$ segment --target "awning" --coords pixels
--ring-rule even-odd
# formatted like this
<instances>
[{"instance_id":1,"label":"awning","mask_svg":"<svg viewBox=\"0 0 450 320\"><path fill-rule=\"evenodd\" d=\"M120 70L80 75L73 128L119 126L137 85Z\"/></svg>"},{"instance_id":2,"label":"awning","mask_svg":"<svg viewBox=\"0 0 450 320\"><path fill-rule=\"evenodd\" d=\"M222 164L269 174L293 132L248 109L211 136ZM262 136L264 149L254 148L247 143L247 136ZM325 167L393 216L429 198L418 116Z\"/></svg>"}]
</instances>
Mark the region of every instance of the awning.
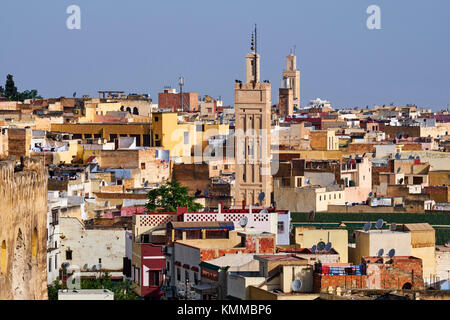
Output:
<instances>
[{"instance_id":1,"label":"awning","mask_svg":"<svg viewBox=\"0 0 450 320\"><path fill-rule=\"evenodd\" d=\"M212 293L216 293L217 286L213 285L209 283L201 283L193 286L194 290L198 293L207 293L211 292Z\"/></svg>"}]
</instances>

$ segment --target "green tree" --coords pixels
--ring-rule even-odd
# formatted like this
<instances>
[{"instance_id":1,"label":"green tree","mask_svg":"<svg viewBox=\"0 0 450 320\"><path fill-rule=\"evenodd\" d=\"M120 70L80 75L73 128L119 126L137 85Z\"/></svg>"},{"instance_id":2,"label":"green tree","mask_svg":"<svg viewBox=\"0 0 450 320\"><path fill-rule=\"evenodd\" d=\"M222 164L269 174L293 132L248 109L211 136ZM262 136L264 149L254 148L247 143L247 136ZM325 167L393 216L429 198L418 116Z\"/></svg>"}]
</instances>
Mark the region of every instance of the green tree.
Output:
<instances>
[{"instance_id":1,"label":"green tree","mask_svg":"<svg viewBox=\"0 0 450 320\"><path fill-rule=\"evenodd\" d=\"M156 210L160 212L176 212L177 206L184 207L188 207L191 212L196 212L203 208L201 204L195 202L193 197L188 195L188 188L182 186L176 181L170 181L163 185L158 188L150 190L147 195L148 201L146 207L149 211L153 212Z\"/></svg>"},{"instance_id":2,"label":"green tree","mask_svg":"<svg viewBox=\"0 0 450 320\"><path fill-rule=\"evenodd\" d=\"M10 74L8 74L6 80L4 92L6 97L11 101L17 100L18 94L17 87L15 87L15 82L14 84L13 76Z\"/></svg>"}]
</instances>

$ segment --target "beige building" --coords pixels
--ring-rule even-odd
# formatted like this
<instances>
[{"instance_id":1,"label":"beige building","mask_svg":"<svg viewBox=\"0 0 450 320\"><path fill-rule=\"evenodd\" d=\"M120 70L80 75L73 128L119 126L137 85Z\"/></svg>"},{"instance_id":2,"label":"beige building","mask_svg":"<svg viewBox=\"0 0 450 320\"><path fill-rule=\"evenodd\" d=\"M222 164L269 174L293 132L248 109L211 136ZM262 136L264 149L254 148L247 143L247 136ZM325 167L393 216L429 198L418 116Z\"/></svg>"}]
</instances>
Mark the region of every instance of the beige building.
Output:
<instances>
[{"instance_id":1,"label":"beige building","mask_svg":"<svg viewBox=\"0 0 450 320\"><path fill-rule=\"evenodd\" d=\"M320 150L324 151L335 150L339 150L339 138L335 136L335 131L333 130L323 130L318 131L312 131L309 133L310 139L310 145L312 150Z\"/></svg>"},{"instance_id":2,"label":"beige building","mask_svg":"<svg viewBox=\"0 0 450 320\"><path fill-rule=\"evenodd\" d=\"M348 263L348 231L345 229L318 229L308 228L301 226L303 227L296 227L294 233L294 243L302 248L311 248L315 245L322 241L326 243L330 242L332 243L332 247L339 255L339 262L344 263Z\"/></svg>"},{"instance_id":3,"label":"beige building","mask_svg":"<svg viewBox=\"0 0 450 320\"><path fill-rule=\"evenodd\" d=\"M354 233L356 234L355 245L354 247L349 247L349 260L355 264L360 264L363 257L374 256L380 256L380 252L382 257L387 256L390 250L394 248L396 256L412 256L411 247L411 232L407 231L374 230L370 230L366 232L362 230L358 230Z\"/></svg>"},{"instance_id":4,"label":"beige building","mask_svg":"<svg viewBox=\"0 0 450 320\"><path fill-rule=\"evenodd\" d=\"M259 203L258 196L264 191L265 197L261 204L264 206L269 206L271 197L272 179L270 169L270 141L271 117L271 87L270 83L260 83L259 79L260 75L259 68L259 56L255 53L246 54L246 83L235 83L235 97L236 159L236 182L235 187L236 203L241 203L245 200L249 204L254 204Z\"/></svg>"},{"instance_id":5,"label":"beige building","mask_svg":"<svg viewBox=\"0 0 450 320\"><path fill-rule=\"evenodd\" d=\"M426 223L416 223L412 224L404 224L402 230L410 231L411 235L411 255L418 258L422 259L423 267L423 275L425 283L432 283L436 275L436 261L435 257L436 253L435 246L436 246L435 239L435 230L430 224Z\"/></svg>"}]
</instances>

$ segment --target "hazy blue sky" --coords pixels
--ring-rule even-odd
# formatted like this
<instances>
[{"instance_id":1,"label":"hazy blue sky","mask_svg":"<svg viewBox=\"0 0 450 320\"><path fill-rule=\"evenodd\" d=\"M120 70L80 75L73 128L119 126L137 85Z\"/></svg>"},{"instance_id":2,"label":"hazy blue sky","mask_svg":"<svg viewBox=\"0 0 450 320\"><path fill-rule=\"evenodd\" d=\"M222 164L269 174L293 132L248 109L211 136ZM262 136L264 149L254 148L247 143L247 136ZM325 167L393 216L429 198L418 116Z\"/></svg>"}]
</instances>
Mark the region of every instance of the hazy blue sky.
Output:
<instances>
[{"instance_id":1,"label":"hazy blue sky","mask_svg":"<svg viewBox=\"0 0 450 320\"><path fill-rule=\"evenodd\" d=\"M296 45L297 63L301 73L301 87L302 105L317 97L330 100L335 107L396 103L400 104L415 103L420 106L433 108L450 105L450 0L295 0L289 1L217 0L166 1L136 0L43 0L37 1L9 0L2 2L0 14L0 81L2 86L7 73L13 74L19 90L36 88L45 97L70 96L74 93L96 95L97 90L123 90L127 92L148 93L157 101L157 94L167 85L176 86L179 75L185 76L185 90L223 97L225 104L234 104L234 79L244 79L244 55L249 52L249 39L254 23L258 23L259 49L261 56L261 80L270 80L272 84L272 103L277 103L282 70L285 65L285 58L292 46ZM66 8L73 3L81 7L81 30L66 29ZM381 7L381 30L368 30L366 8L373 3Z\"/></svg>"}]
</instances>

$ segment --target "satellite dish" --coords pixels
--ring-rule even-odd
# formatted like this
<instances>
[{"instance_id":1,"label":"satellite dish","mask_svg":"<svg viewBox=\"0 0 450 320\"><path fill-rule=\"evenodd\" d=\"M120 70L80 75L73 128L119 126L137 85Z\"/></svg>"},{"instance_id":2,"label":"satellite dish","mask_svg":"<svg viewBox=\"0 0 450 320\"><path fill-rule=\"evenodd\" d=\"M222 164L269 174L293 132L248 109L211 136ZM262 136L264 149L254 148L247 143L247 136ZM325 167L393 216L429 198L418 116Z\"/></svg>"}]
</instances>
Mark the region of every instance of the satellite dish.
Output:
<instances>
[{"instance_id":1,"label":"satellite dish","mask_svg":"<svg viewBox=\"0 0 450 320\"><path fill-rule=\"evenodd\" d=\"M259 212L260 213L266 214L269 213L268 210L264 209Z\"/></svg>"},{"instance_id":2,"label":"satellite dish","mask_svg":"<svg viewBox=\"0 0 450 320\"><path fill-rule=\"evenodd\" d=\"M308 215L308 221L313 221L315 216L315 214L314 210L311 210Z\"/></svg>"},{"instance_id":3,"label":"satellite dish","mask_svg":"<svg viewBox=\"0 0 450 320\"><path fill-rule=\"evenodd\" d=\"M242 228L243 228L247 225L248 221L248 218L246 217L244 217L240 219L239 223Z\"/></svg>"},{"instance_id":4,"label":"satellite dish","mask_svg":"<svg viewBox=\"0 0 450 320\"><path fill-rule=\"evenodd\" d=\"M402 156L398 153L395 154L395 159L399 160L401 157Z\"/></svg>"},{"instance_id":5,"label":"satellite dish","mask_svg":"<svg viewBox=\"0 0 450 320\"><path fill-rule=\"evenodd\" d=\"M144 187L147 187L149 183L150 182L146 181L145 180Z\"/></svg>"},{"instance_id":6,"label":"satellite dish","mask_svg":"<svg viewBox=\"0 0 450 320\"><path fill-rule=\"evenodd\" d=\"M369 231L371 227L371 223L370 222L366 222L368 223L364 224L363 230L366 232L367 232Z\"/></svg>"},{"instance_id":7,"label":"satellite dish","mask_svg":"<svg viewBox=\"0 0 450 320\"><path fill-rule=\"evenodd\" d=\"M109 201L107 201L109 200L105 201L105 207L108 207L109 205Z\"/></svg>"},{"instance_id":8,"label":"satellite dish","mask_svg":"<svg viewBox=\"0 0 450 320\"><path fill-rule=\"evenodd\" d=\"M93 265L91 269L92 271L96 271L97 269L96 265Z\"/></svg>"},{"instance_id":9,"label":"satellite dish","mask_svg":"<svg viewBox=\"0 0 450 320\"><path fill-rule=\"evenodd\" d=\"M325 247L325 251L329 252L330 251L332 247L332 243L330 242L328 242Z\"/></svg>"},{"instance_id":10,"label":"satellite dish","mask_svg":"<svg viewBox=\"0 0 450 320\"><path fill-rule=\"evenodd\" d=\"M88 264L86 264L83 266L83 270L87 270L88 268Z\"/></svg>"},{"instance_id":11,"label":"satellite dish","mask_svg":"<svg viewBox=\"0 0 450 320\"><path fill-rule=\"evenodd\" d=\"M98 270L101 270L102 266L102 264L98 264L97 267Z\"/></svg>"},{"instance_id":12,"label":"satellite dish","mask_svg":"<svg viewBox=\"0 0 450 320\"><path fill-rule=\"evenodd\" d=\"M377 256L380 257L382 257L384 253L384 249L379 249L378 254Z\"/></svg>"},{"instance_id":13,"label":"satellite dish","mask_svg":"<svg viewBox=\"0 0 450 320\"><path fill-rule=\"evenodd\" d=\"M395 249L391 249L388 253L389 258L391 258L392 259L395 255Z\"/></svg>"},{"instance_id":14,"label":"satellite dish","mask_svg":"<svg viewBox=\"0 0 450 320\"><path fill-rule=\"evenodd\" d=\"M317 248L319 251L323 251L325 248L326 244L322 241L321 241L317 244Z\"/></svg>"},{"instance_id":15,"label":"satellite dish","mask_svg":"<svg viewBox=\"0 0 450 320\"><path fill-rule=\"evenodd\" d=\"M317 249L317 246L315 245L313 245L311 249L312 253L315 253Z\"/></svg>"},{"instance_id":16,"label":"satellite dish","mask_svg":"<svg viewBox=\"0 0 450 320\"><path fill-rule=\"evenodd\" d=\"M379 219L378 221L377 219L376 225L375 225L377 229L381 229L384 223L385 222L381 219Z\"/></svg>"},{"instance_id":17,"label":"satellite dish","mask_svg":"<svg viewBox=\"0 0 450 320\"><path fill-rule=\"evenodd\" d=\"M293 292L299 292L301 290L302 286L302 281L300 280L294 280L291 285L291 288Z\"/></svg>"},{"instance_id":18,"label":"satellite dish","mask_svg":"<svg viewBox=\"0 0 450 320\"><path fill-rule=\"evenodd\" d=\"M397 170L397 173L399 173L401 169L400 166Z\"/></svg>"},{"instance_id":19,"label":"satellite dish","mask_svg":"<svg viewBox=\"0 0 450 320\"><path fill-rule=\"evenodd\" d=\"M262 192L258 195L258 201L261 202L265 199L265 194L266 193Z\"/></svg>"},{"instance_id":20,"label":"satellite dish","mask_svg":"<svg viewBox=\"0 0 450 320\"><path fill-rule=\"evenodd\" d=\"M369 194L369 196L370 198L373 194L371 191Z\"/></svg>"},{"instance_id":21,"label":"satellite dish","mask_svg":"<svg viewBox=\"0 0 450 320\"><path fill-rule=\"evenodd\" d=\"M391 223L390 227L390 231L395 231L397 226L396 223L392 222L394 223Z\"/></svg>"}]
</instances>

